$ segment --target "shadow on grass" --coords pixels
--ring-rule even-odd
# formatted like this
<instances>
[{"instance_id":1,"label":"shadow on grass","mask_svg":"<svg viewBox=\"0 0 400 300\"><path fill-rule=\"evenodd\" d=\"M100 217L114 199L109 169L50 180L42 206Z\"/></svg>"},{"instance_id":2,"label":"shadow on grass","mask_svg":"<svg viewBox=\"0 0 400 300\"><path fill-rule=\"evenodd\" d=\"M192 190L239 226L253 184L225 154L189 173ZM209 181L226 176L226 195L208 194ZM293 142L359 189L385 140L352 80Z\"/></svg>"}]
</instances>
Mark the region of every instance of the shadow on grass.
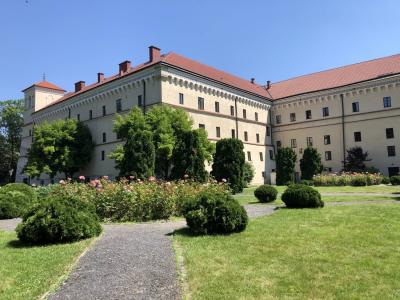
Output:
<instances>
[{"instance_id":1,"label":"shadow on grass","mask_svg":"<svg viewBox=\"0 0 400 300\"><path fill-rule=\"evenodd\" d=\"M7 247L12 248L27 248L42 247L46 245L36 245L28 243L25 243L17 239L16 240L12 240L7 243Z\"/></svg>"},{"instance_id":2,"label":"shadow on grass","mask_svg":"<svg viewBox=\"0 0 400 300\"><path fill-rule=\"evenodd\" d=\"M217 237L215 236L219 236L224 237L239 233L240 233L246 230L246 229L242 231L237 232L225 233L195 233L191 231L189 227L185 227L176 230L170 233L166 234L168 236L172 236L177 235L175 236L192 237L212 236Z\"/></svg>"}]
</instances>

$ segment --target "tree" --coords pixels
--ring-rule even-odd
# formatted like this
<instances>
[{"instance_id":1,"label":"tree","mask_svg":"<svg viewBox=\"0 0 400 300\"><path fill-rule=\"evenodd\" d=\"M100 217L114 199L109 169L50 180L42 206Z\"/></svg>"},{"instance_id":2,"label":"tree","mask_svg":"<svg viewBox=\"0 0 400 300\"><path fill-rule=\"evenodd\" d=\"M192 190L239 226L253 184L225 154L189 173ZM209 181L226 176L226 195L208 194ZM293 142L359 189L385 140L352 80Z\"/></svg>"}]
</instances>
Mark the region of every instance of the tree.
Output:
<instances>
[{"instance_id":1,"label":"tree","mask_svg":"<svg viewBox=\"0 0 400 300\"><path fill-rule=\"evenodd\" d=\"M247 187L253 179L255 174L255 170L253 165L251 163L247 162L245 162L244 166L243 177L244 183L244 187Z\"/></svg>"},{"instance_id":2,"label":"tree","mask_svg":"<svg viewBox=\"0 0 400 300\"><path fill-rule=\"evenodd\" d=\"M0 181L4 180L6 182L15 180L17 164L19 157L19 153L21 142L23 119L24 104L23 100L9 100L0 102L0 149L2 157L0 164Z\"/></svg>"},{"instance_id":3,"label":"tree","mask_svg":"<svg viewBox=\"0 0 400 300\"><path fill-rule=\"evenodd\" d=\"M84 124L75 120L59 120L51 123L46 122L34 128L33 141L31 147L28 152L28 162L24 169L25 173L32 177L39 177L41 173L46 173L53 179L57 173L64 173L66 177L73 177L73 174L83 169L91 159L94 146L89 128Z\"/></svg>"},{"instance_id":4,"label":"tree","mask_svg":"<svg viewBox=\"0 0 400 300\"><path fill-rule=\"evenodd\" d=\"M371 161L371 159L368 159L368 152L363 152L363 149L360 147L354 147L347 150L346 149L347 154L345 162L345 170L347 171L358 172L362 172L366 170L366 167L365 162L367 161Z\"/></svg>"},{"instance_id":5,"label":"tree","mask_svg":"<svg viewBox=\"0 0 400 300\"><path fill-rule=\"evenodd\" d=\"M297 158L296 154L295 153L291 148L287 147L283 147L278 150L276 157L276 179L277 185L284 185L290 182L294 182L294 173L295 165Z\"/></svg>"},{"instance_id":6,"label":"tree","mask_svg":"<svg viewBox=\"0 0 400 300\"><path fill-rule=\"evenodd\" d=\"M314 175L321 173L323 166L321 160L321 156L318 152L317 149L311 147L307 147L304 151L302 159L300 159L301 178L305 180L310 180L312 179Z\"/></svg>"},{"instance_id":7,"label":"tree","mask_svg":"<svg viewBox=\"0 0 400 300\"><path fill-rule=\"evenodd\" d=\"M242 191L244 186L243 173L245 161L245 156L243 150L244 149L243 144L240 140L233 138L223 139L219 140L216 144L216 151L214 155L213 163L212 168L212 174L217 181L227 180L233 192L237 193Z\"/></svg>"},{"instance_id":8,"label":"tree","mask_svg":"<svg viewBox=\"0 0 400 300\"><path fill-rule=\"evenodd\" d=\"M183 179L185 175L194 180L200 182L205 182L207 179L207 173L205 169L204 162L205 161L204 152L202 145L201 133L197 130L182 132L178 138L176 145L174 149L172 158L173 160L173 167L171 173L171 177L174 179Z\"/></svg>"},{"instance_id":9,"label":"tree","mask_svg":"<svg viewBox=\"0 0 400 300\"><path fill-rule=\"evenodd\" d=\"M135 107L124 117L118 116L114 125L114 130L120 138L124 141L123 145L118 147L115 151L111 153L110 158L114 158L116 162L116 167L120 172L120 176L127 176L131 175L141 179L146 179L149 177L154 175L155 157L155 149L153 141L153 135L146 123L145 118L141 110L137 107Z\"/></svg>"}]
</instances>

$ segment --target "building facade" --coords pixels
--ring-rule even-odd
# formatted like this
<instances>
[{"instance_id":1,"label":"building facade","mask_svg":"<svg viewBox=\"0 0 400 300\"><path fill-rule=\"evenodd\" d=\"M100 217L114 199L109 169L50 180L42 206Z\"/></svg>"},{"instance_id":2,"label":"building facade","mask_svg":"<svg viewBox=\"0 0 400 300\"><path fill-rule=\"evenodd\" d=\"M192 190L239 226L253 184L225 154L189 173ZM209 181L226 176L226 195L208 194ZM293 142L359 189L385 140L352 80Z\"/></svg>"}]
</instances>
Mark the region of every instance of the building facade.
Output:
<instances>
[{"instance_id":1,"label":"building facade","mask_svg":"<svg viewBox=\"0 0 400 300\"><path fill-rule=\"evenodd\" d=\"M185 109L193 119L194 127L206 129L210 140L216 141L222 138L237 137L243 141L246 160L252 163L256 171L253 183L269 183L275 168L274 156L278 147L292 146L300 159L303 149L309 146L316 147L322 156L327 171L338 171L342 170L345 150L358 145L369 152L371 160L368 164L380 169L386 175L398 173L400 164L399 154L400 116L400 55L380 59L300 77L281 82L263 85L256 84L254 79L245 80L174 53L161 55L160 49L150 46L148 62L132 67L129 61L122 62L116 75L106 78L98 72L96 82L87 86L82 80L76 83L74 92L68 93L53 84L45 81L35 84L24 90L26 108L20 159L18 165L17 180L46 184L50 180L45 174L33 182L21 172L27 161L26 155L31 143L34 127L46 121L50 122L59 119L74 118L89 125L95 144L95 152L90 163L79 175L90 177L108 176L112 178L118 175L114 161L107 156L120 143L112 129L116 114L124 114L137 105L145 111L158 104L164 104ZM298 163L295 169L299 177L300 172Z\"/></svg>"}]
</instances>

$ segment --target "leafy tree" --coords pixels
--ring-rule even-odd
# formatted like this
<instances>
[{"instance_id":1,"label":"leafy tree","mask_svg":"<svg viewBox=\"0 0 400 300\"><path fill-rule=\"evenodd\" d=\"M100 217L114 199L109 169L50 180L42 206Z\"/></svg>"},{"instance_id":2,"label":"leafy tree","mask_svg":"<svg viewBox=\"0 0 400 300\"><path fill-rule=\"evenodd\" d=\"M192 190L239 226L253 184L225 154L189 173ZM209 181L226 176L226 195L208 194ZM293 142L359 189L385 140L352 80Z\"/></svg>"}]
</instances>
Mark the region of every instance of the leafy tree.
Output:
<instances>
[{"instance_id":1,"label":"leafy tree","mask_svg":"<svg viewBox=\"0 0 400 300\"><path fill-rule=\"evenodd\" d=\"M366 167L365 162L367 161L371 161L371 159L368 159L368 152L363 152L363 149L360 147L354 147L347 150L346 149L347 154L345 162L345 170L347 171L358 172L362 172L366 170Z\"/></svg>"},{"instance_id":2,"label":"leafy tree","mask_svg":"<svg viewBox=\"0 0 400 300\"><path fill-rule=\"evenodd\" d=\"M300 159L301 178L304 180L310 180L312 179L314 175L321 173L323 166L321 160L321 156L318 152L317 149L311 147L307 147L304 151L302 159Z\"/></svg>"},{"instance_id":3,"label":"leafy tree","mask_svg":"<svg viewBox=\"0 0 400 300\"><path fill-rule=\"evenodd\" d=\"M214 155L213 163L212 168L212 174L216 180L220 181L226 178L233 192L237 193L242 191L244 186L243 173L245 161L245 156L243 150L244 149L243 144L240 140L233 138L223 139L219 140L216 144L216 151Z\"/></svg>"},{"instance_id":4,"label":"leafy tree","mask_svg":"<svg viewBox=\"0 0 400 300\"><path fill-rule=\"evenodd\" d=\"M121 139L125 142L124 145L118 147L109 157L116 159L116 168L120 170L120 176L125 176L132 175L140 179L146 179L154 174L155 158L155 149L153 141L153 135L146 123L145 118L141 110L137 107L135 107L124 117L118 116L114 125L114 130Z\"/></svg>"},{"instance_id":5,"label":"leafy tree","mask_svg":"<svg viewBox=\"0 0 400 300\"><path fill-rule=\"evenodd\" d=\"M25 167L24 172L32 177L39 177L41 173L47 173L52 179L58 173L64 173L66 177L72 177L75 172L77 172L87 165L91 158L94 146L89 128L82 123L75 120L70 119L68 120L59 120L52 123L44 123L36 127L34 131L32 145L28 152L28 161Z\"/></svg>"},{"instance_id":6,"label":"leafy tree","mask_svg":"<svg viewBox=\"0 0 400 300\"><path fill-rule=\"evenodd\" d=\"M253 179L255 174L255 170L252 164L248 162L245 162L244 167L243 173L244 187L247 187Z\"/></svg>"},{"instance_id":7,"label":"leafy tree","mask_svg":"<svg viewBox=\"0 0 400 300\"><path fill-rule=\"evenodd\" d=\"M296 154L295 153L292 148L287 147L283 147L278 150L276 157L276 179L277 185L284 185L288 183L289 182L294 182L294 173L295 165L297 158Z\"/></svg>"},{"instance_id":8,"label":"leafy tree","mask_svg":"<svg viewBox=\"0 0 400 300\"><path fill-rule=\"evenodd\" d=\"M23 118L24 104L23 100L9 100L0 102L0 149L2 157L0 161L0 181L4 180L6 182L11 181L15 181L16 171L19 155L19 151L21 143L21 139L23 122ZM11 170L11 176L9 175Z\"/></svg>"},{"instance_id":9,"label":"leafy tree","mask_svg":"<svg viewBox=\"0 0 400 300\"><path fill-rule=\"evenodd\" d=\"M205 169L204 160L205 162L204 151L202 145L201 133L197 130L182 132L179 136L176 145L174 149L172 158L174 163L171 173L171 177L174 179L183 179L186 174L190 178L200 182L205 182L207 178L207 173Z\"/></svg>"}]
</instances>

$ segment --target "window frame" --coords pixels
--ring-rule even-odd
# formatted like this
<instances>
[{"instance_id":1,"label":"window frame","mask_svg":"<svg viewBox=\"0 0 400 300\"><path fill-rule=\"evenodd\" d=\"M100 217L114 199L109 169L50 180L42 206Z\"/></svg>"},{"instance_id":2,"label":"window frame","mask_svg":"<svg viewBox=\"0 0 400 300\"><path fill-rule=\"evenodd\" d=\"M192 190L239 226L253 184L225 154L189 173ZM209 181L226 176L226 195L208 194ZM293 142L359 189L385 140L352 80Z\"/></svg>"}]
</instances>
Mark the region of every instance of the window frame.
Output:
<instances>
[{"instance_id":1,"label":"window frame","mask_svg":"<svg viewBox=\"0 0 400 300\"><path fill-rule=\"evenodd\" d=\"M312 119L312 110L306 110L305 114L306 112L306 120L308 120Z\"/></svg>"},{"instance_id":2,"label":"window frame","mask_svg":"<svg viewBox=\"0 0 400 300\"><path fill-rule=\"evenodd\" d=\"M386 131L386 139L394 139L394 128L386 128L385 133ZM391 134L389 134L387 133L391 132ZM387 130L392 130L390 131Z\"/></svg>"},{"instance_id":3,"label":"window frame","mask_svg":"<svg viewBox=\"0 0 400 300\"><path fill-rule=\"evenodd\" d=\"M296 113L292 112L291 114L290 112L290 122L296 122Z\"/></svg>"},{"instance_id":4,"label":"window frame","mask_svg":"<svg viewBox=\"0 0 400 300\"><path fill-rule=\"evenodd\" d=\"M332 152L330 151L325 151L325 156L324 154L325 158L325 161L332 161Z\"/></svg>"},{"instance_id":5,"label":"window frame","mask_svg":"<svg viewBox=\"0 0 400 300\"><path fill-rule=\"evenodd\" d=\"M324 145L330 145L331 143L331 136L329 135L324 135Z\"/></svg>"},{"instance_id":6,"label":"window frame","mask_svg":"<svg viewBox=\"0 0 400 300\"><path fill-rule=\"evenodd\" d=\"M359 101L355 101L357 102L352 102L352 112L355 113L359 112L360 110L359 105Z\"/></svg>"},{"instance_id":7,"label":"window frame","mask_svg":"<svg viewBox=\"0 0 400 300\"><path fill-rule=\"evenodd\" d=\"M323 107L322 110L322 116L324 117L328 117L330 115L329 108L330 107Z\"/></svg>"},{"instance_id":8,"label":"window frame","mask_svg":"<svg viewBox=\"0 0 400 300\"><path fill-rule=\"evenodd\" d=\"M354 142L361 142L362 140L362 138L361 131L357 131L353 133L354 137Z\"/></svg>"},{"instance_id":9,"label":"window frame","mask_svg":"<svg viewBox=\"0 0 400 300\"><path fill-rule=\"evenodd\" d=\"M387 147L387 151L388 157L396 157L396 150L395 145L390 145L388 146Z\"/></svg>"},{"instance_id":10,"label":"window frame","mask_svg":"<svg viewBox=\"0 0 400 300\"><path fill-rule=\"evenodd\" d=\"M198 97L198 110L200 110L204 111L205 109L205 102L203 97Z\"/></svg>"},{"instance_id":11,"label":"window frame","mask_svg":"<svg viewBox=\"0 0 400 300\"><path fill-rule=\"evenodd\" d=\"M293 148L297 148L297 139L291 139L291 146L292 150Z\"/></svg>"},{"instance_id":12,"label":"window frame","mask_svg":"<svg viewBox=\"0 0 400 300\"><path fill-rule=\"evenodd\" d=\"M116 112L118 113L122 111L122 99L116 99Z\"/></svg>"},{"instance_id":13,"label":"window frame","mask_svg":"<svg viewBox=\"0 0 400 300\"><path fill-rule=\"evenodd\" d=\"M218 101L215 101L215 112L218 113L220 112L220 108L219 103Z\"/></svg>"},{"instance_id":14,"label":"window frame","mask_svg":"<svg viewBox=\"0 0 400 300\"><path fill-rule=\"evenodd\" d=\"M388 108L392 107L391 98L391 96L387 96L383 97L383 106L384 108Z\"/></svg>"},{"instance_id":15,"label":"window frame","mask_svg":"<svg viewBox=\"0 0 400 300\"><path fill-rule=\"evenodd\" d=\"M178 100L180 105L184 105L184 94L183 93L179 93Z\"/></svg>"}]
</instances>

